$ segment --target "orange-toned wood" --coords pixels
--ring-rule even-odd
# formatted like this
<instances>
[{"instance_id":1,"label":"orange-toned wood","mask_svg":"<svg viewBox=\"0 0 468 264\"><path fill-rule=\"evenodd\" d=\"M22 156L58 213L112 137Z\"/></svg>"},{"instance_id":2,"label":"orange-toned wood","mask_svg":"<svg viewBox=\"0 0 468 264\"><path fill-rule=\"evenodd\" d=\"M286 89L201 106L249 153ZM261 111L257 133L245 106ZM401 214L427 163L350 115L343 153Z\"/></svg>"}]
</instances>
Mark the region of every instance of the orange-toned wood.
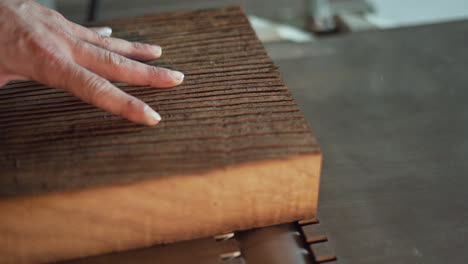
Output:
<instances>
[{"instance_id":1,"label":"orange-toned wood","mask_svg":"<svg viewBox=\"0 0 468 264\"><path fill-rule=\"evenodd\" d=\"M316 216L321 160L321 154L315 138L286 87L282 84L278 72L250 27L244 14L237 7L217 10L175 13L109 22L118 37L163 45L164 55L160 60L147 63L178 69L187 75L183 85L175 89L164 90L118 84L120 88L141 98L162 114L163 122L153 128L139 126L98 110L61 91L28 82L13 83L0 90L0 254L2 263L24 263L54 261L207 236L238 230L281 223Z\"/></svg>"}]
</instances>

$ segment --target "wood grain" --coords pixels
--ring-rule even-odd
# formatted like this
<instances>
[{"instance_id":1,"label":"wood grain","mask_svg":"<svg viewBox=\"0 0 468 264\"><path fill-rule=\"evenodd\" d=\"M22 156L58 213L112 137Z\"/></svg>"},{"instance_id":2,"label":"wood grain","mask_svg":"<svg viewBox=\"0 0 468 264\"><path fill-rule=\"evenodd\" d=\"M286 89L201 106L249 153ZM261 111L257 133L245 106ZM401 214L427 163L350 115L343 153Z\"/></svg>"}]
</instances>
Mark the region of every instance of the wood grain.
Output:
<instances>
[{"instance_id":1,"label":"wood grain","mask_svg":"<svg viewBox=\"0 0 468 264\"><path fill-rule=\"evenodd\" d=\"M4 263L54 261L207 236L230 231L275 224L314 216L316 212L321 161L321 154L315 138L287 88L280 80L279 73L255 35L242 11L238 7L223 9L173 13L112 21L105 24L112 26L117 37L162 45L164 53L163 58L147 63L180 70L187 75L184 84L174 89L164 90L118 83L118 87L144 100L162 115L164 121L152 129L136 125L96 109L61 91L30 82L15 82L0 90L0 214L0 254Z\"/></svg>"}]
</instances>

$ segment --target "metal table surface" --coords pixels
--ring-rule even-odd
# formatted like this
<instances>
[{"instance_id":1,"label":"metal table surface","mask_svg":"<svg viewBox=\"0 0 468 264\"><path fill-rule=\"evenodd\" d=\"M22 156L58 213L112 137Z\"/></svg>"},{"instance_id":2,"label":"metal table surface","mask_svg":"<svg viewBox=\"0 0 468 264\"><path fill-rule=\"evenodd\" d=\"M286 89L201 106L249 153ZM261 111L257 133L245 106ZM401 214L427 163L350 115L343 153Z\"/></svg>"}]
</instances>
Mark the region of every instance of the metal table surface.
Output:
<instances>
[{"instance_id":1,"label":"metal table surface","mask_svg":"<svg viewBox=\"0 0 468 264\"><path fill-rule=\"evenodd\" d=\"M283 76L312 125L324 153L324 162L318 215L326 229L340 263L468 263L468 252L466 242L468 235L468 20L449 23L384 31L366 32L340 36L305 44L280 43L267 45L270 54L280 67Z\"/></svg>"}]
</instances>

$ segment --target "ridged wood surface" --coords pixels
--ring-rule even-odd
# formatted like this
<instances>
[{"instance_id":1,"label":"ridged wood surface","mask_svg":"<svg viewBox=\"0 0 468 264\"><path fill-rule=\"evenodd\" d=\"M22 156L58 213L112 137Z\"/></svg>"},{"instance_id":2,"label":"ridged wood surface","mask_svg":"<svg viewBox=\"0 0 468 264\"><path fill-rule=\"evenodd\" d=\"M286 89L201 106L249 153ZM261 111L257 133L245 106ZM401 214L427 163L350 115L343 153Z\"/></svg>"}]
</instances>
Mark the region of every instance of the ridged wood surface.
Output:
<instances>
[{"instance_id":1,"label":"ridged wood surface","mask_svg":"<svg viewBox=\"0 0 468 264\"><path fill-rule=\"evenodd\" d=\"M163 57L147 63L183 71L186 77L183 85L173 89L157 89L118 83L119 88L142 99L162 115L164 121L152 128L136 125L86 104L63 91L32 82L13 82L0 90L0 196L9 197L79 189L90 187L128 183L150 178L184 174L220 168L255 161L278 159L319 152L316 140L285 85L281 81L277 68L271 61L251 28L247 19L239 8L175 13L131 19L117 20L105 24L113 27L114 36L163 46Z\"/></svg>"}]
</instances>

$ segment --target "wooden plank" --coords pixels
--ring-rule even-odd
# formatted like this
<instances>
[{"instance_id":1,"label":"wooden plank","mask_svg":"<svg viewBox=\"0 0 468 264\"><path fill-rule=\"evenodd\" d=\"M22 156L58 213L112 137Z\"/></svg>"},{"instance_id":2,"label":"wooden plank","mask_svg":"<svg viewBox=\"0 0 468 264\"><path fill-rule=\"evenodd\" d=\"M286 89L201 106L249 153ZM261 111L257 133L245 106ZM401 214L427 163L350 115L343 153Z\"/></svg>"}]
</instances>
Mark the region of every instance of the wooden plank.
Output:
<instances>
[{"instance_id":1,"label":"wooden plank","mask_svg":"<svg viewBox=\"0 0 468 264\"><path fill-rule=\"evenodd\" d=\"M118 84L120 88L142 99L163 116L163 122L153 128L139 126L98 110L61 91L30 82L13 83L0 90L0 198L0 253L3 262L45 262L105 253L200 237L314 217L316 212L321 161L321 154L315 138L287 89L281 81L278 72L255 35L242 11L238 7L224 9L174 13L108 22L117 37L163 45L164 54L161 60L147 62L179 70L187 74L184 84L174 89L164 90Z\"/></svg>"},{"instance_id":2,"label":"wooden plank","mask_svg":"<svg viewBox=\"0 0 468 264\"><path fill-rule=\"evenodd\" d=\"M222 259L222 256L232 255L239 252L239 242L233 238L223 241L217 241L212 238L197 239L164 245L159 245L151 247L107 254L62 262L59 264L105 264L109 263L118 264L131 264L135 263L142 264L176 264L180 263L184 264L189 263L212 264L226 264L245 263L240 257L236 258L232 258ZM237 258L241 261L236 262Z\"/></svg>"},{"instance_id":3,"label":"wooden plank","mask_svg":"<svg viewBox=\"0 0 468 264\"><path fill-rule=\"evenodd\" d=\"M127 264L140 263L177 264L195 263L206 264L212 263L221 264L261 264L265 263L272 264L278 263L282 264L286 263L303 264L316 264L315 257L310 250L309 245L305 243L306 238L303 234L301 228L298 224L293 222L279 225L253 229L227 234L213 238L199 239L174 243L167 245L157 245L152 247L108 254L84 258L70 261L60 262L60 264L91 264L110 263ZM231 258L221 258L221 256L236 256Z\"/></svg>"}]
</instances>

